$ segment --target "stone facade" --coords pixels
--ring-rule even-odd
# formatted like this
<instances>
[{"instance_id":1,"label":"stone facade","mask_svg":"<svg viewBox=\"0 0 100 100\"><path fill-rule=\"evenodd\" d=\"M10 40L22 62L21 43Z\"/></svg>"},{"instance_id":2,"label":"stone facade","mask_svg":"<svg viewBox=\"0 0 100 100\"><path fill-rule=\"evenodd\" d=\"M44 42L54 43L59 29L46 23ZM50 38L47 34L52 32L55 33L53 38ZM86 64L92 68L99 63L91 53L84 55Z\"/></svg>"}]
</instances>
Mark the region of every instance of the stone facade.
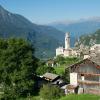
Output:
<instances>
[{"instance_id":1,"label":"stone facade","mask_svg":"<svg viewBox=\"0 0 100 100\"><path fill-rule=\"evenodd\" d=\"M65 48L61 47L57 48L56 51L56 56L61 55L65 57L71 56L75 56L79 55L78 51L74 49L73 50L70 46L70 35L71 34L67 33L65 35Z\"/></svg>"},{"instance_id":2,"label":"stone facade","mask_svg":"<svg viewBox=\"0 0 100 100\"><path fill-rule=\"evenodd\" d=\"M97 61L100 61L99 57L98 60L96 59L97 60L93 59L85 59L75 64L70 66L69 68L70 72L70 84L76 86L76 85L79 86L79 90L80 88L84 90L84 93L88 93L100 95L100 62Z\"/></svg>"}]
</instances>

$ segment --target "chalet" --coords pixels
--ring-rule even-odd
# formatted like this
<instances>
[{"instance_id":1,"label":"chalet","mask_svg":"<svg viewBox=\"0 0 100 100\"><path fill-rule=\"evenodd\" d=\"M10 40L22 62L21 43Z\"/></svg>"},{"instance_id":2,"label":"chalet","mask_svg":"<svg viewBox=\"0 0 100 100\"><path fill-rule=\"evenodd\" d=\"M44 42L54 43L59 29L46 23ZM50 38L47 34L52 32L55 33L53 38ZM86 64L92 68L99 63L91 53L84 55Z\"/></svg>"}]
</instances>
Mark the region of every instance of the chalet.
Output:
<instances>
[{"instance_id":1,"label":"chalet","mask_svg":"<svg viewBox=\"0 0 100 100\"><path fill-rule=\"evenodd\" d=\"M100 96L100 57L97 57L93 58L88 58L81 61L68 67L70 72L70 86L67 88L71 88L71 92L73 88L74 91L74 88L78 86L79 87L78 89L78 93L80 93L80 89L82 94L82 92L84 93L99 94Z\"/></svg>"},{"instance_id":2,"label":"chalet","mask_svg":"<svg viewBox=\"0 0 100 100\"><path fill-rule=\"evenodd\" d=\"M50 82L53 82L59 79L60 77L60 76L56 74L50 73L46 72L48 73L46 73L43 75L43 79L44 79Z\"/></svg>"},{"instance_id":3,"label":"chalet","mask_svg":"<svg viewBox=\"0 0 100 100\"><path fill-rule=\"evenodd\" d=\"M46 72L48 73L46 73L41 76L36 76L35 81L36 79L36 88L40 89L43 85L44 84L48 84L49 82L49 84L58 86L58 87L66 93L67 92L65 92L67 83L62 80L60 76L56 74L50 73Z\"/></svg>"},{"instance_id":4,"label":"chalet","mask_svg":"<svg viewBox=\"0 0 100 100\"><path fill-rule=\"evenodd\" d=\"M46 72L48 73L46 73L41 76L36 76L36 78L35 79L37 83L35 84L37 84L37 88L41 88L43 85L44 84L48 84L48 83L56 85L61 82L60 76L56 74L50 73Z\"/></svg>"}]
</instances>

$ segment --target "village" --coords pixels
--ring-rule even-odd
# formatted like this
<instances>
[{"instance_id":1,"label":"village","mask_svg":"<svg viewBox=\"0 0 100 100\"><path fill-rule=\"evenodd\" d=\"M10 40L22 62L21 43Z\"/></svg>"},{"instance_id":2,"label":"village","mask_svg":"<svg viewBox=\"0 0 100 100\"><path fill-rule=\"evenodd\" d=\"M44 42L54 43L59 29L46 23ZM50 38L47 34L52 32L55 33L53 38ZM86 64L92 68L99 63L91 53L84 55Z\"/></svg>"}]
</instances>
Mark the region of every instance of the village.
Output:
<instances>
[{"instance_id":1,"label":"village","mask_svg":"<svg viewBox=\"0 0 100 100\"><path fill-rule=\"evenodd\" d=\"M0 3L0 100L100 100L100 1L98 0L1 0Z\"/></svg>"},{"instance_id":2,"label":"village","mask_svg":"<svg viewBox=\"0 0 100 100\"><path fill-rule=\"evenodd\" d=\"M0 95L0 99L5 98L7 98L7 100L18 100L22 98L22 100L26 100L27 97L30 100L42 100L40 99L47 100L63 100L62 98L66 98L64 100L69 97L72 98L76 97L76 100L77 100L77 96L79 97L83 96L83 98L88 97L88 98L92 98L92 96L95 96L95 98L99 98L100 96L100 44L95 44L92 46L88 48L82 45L77 48L75 47L72 48L70 45L70 33L66 33L65 36L65 47L60 47L55 50L56 54L56 56L52 59L45 60L41 60L32 55L33 53L33 48L29 43L22 39L18 39L0 40L1 52L0 51L1 57L1 62L2 67L0 68L1 74Z\"/></svg>"},{"instance_id":3,"label":"village","mask_svg":"<svg viewBox=\"0 0 100 100\"><path fill-rule=\"evenodd\" d=\"M65 71L63 72L68 73L68 74L64 74L69 76L65 76L66 77L70 76L69 77L69 83L68 81L64 81L60 75L58 74L51 73L47 72L41 76L39 76L39 83L38 81L39 86L41 86L45 83L47 83L49 82L50 84L59 86L64 92L66 95L69 94L73 93L78 94L82 94L86 93L100 95L100 44L96 44L89 48L86 52L84 52L83 58L80 58L76 63L70 64L67 66L65 63ZM71 58L76 57L80 57L82 50L82 49L86 49L85 48L75 49L70 47L70 35L71 34L67 33L65 35L65 48L61 47L57 48L56 51L56 57L53 59L56 59L57 56L60 56L65 58L67 57ZM55 60L50 60L47 61L47 66L52 67L58 67L59 69L59 63L56 63ZM69 70L69 73L68 72Z\"/></svg>"}]
</instances>

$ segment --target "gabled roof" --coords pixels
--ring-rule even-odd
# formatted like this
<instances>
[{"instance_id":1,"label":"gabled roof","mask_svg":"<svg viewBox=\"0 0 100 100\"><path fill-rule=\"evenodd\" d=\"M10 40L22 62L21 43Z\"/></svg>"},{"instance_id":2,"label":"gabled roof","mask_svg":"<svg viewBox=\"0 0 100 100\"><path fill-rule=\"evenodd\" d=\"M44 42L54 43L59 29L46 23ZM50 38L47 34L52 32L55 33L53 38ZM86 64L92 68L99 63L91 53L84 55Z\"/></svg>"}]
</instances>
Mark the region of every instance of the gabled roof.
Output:
<instances>
[{"instance_id":1,"label":"gabled roof","mask_svg":"<svg viewBox=\"0 0 100 100\"><path fill-rule=\"evenodd\" d=\"M75 66L84 62L88 60L89 61L90 61L99 67L95 67L99 69L100 69L100 59L97 57L92 58L94 57L91 58L88 58L80 61L74 64L69 66L68 68Z\"/></svg>"},{"instance_id":2,"label":"gabled roof","mask_svg":"<svg viewBox=\"0 0 100 100\"><path fill-rule=\"evenodd\" d=\"M55 78L59 77L59 75L50 73L46 73L42 76L45 78L52 80L57 79Z\"/></svg>"}]
</instances>

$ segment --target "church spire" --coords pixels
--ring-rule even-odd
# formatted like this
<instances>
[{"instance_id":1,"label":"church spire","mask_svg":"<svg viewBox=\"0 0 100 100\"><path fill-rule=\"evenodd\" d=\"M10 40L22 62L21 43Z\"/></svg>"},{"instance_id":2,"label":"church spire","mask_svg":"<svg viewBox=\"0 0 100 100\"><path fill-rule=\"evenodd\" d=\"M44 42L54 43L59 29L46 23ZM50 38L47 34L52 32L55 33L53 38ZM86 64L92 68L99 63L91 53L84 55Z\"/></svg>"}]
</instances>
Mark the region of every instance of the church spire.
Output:
<instances>
[{"instance_id":1,"label":"church spire","mask_svg":"<svg viewBox=\"0 0 100 100\"><path fill-rule=\"evenodd\" d=\"M65 49L69 49L70 47L70 33L68 31L65 35Z\"/></svg>"}]
</instances>

